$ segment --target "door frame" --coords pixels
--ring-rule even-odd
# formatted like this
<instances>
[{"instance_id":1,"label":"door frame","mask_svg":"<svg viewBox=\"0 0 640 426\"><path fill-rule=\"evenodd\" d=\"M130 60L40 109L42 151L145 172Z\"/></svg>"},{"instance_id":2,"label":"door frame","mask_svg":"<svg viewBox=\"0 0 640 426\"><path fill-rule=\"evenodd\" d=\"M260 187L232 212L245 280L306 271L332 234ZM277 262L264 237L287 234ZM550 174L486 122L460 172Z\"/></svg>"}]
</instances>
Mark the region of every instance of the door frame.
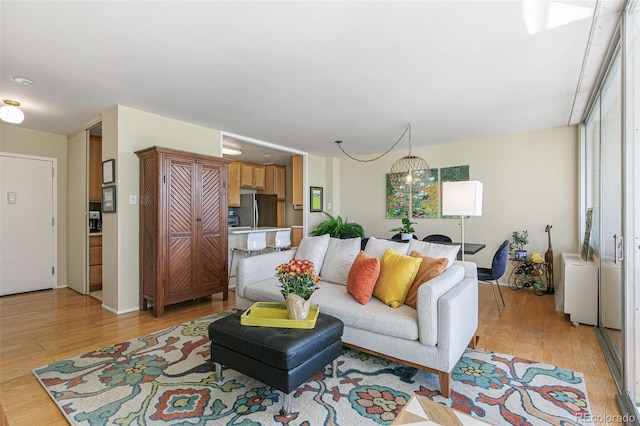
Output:
<instances>
[{"instance_id":1,"label":"door frame","mask_svg":"<svg viewBox=\"0 0 640 426\"><path fill-rule=\"evenodd\" d=\"M89 133L86 129L68 138L68 157L67 210L68 219L67 232L67 243L68 259L67 263L68 279L67 286L80 294L88 294L88 244L89 240L88 223L88 177L87 179Z\"/></svg>"}]
</instances>

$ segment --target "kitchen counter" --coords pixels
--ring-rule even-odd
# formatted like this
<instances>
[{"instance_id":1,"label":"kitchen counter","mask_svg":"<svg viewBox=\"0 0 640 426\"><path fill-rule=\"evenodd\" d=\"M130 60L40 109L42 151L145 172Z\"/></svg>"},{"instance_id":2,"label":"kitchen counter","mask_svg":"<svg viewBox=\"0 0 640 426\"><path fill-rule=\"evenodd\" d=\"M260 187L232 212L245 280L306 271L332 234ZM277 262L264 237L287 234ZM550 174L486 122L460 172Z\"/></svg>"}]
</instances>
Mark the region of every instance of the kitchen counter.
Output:
<instances>
[{"instance_id":1,"label":"kitchen counter","mask_svg":"<svg viewBox=\"0 0 640 426\"><path fill-rule=\"evenodd\" d=\"M245 234L257 232L274 232L279 231L288 230L291 228L286 227L282 228L278 227L260 227L256 228L248 227L244 227L230 227L228 233L231 234Z\"/></svg>"},{"instance_id":2,"label":"kitchen counter","mask_svg":"<svg viewBox=\"0 0 640 426\"><path fill-rule=\"evenodd\" d=\"M230 274L229 287L231 289L235 289L238 260L243 256L243 252L235 253L235 261L231 265L232 253L232 249L235 247L239 247L246 246L246 241L249 234L259 232L266 232L266 239L267 245L273 245L275 242L275 235L276 231L291 230L289 227L261 227L255 228L247 226L242 226L238 227L228 227L228 247L229 251L228 260L229 263L228 267L231 272Z\"/></svg>"}]
</instances>

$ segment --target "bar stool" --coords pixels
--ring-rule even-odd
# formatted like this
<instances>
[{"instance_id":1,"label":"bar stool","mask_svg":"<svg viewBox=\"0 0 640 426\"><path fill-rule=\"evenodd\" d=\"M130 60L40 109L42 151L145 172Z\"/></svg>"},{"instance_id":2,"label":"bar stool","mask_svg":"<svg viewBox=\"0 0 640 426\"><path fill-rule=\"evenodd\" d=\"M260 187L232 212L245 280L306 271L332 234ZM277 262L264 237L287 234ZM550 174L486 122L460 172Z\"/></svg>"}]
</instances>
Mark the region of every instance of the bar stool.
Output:
<instances>
[{"instance_id":1,"label":"bar stool","mask_svg":"<svg viewBox=\"0 0 640 426\"><path fill-rule=\"evenodd\" d=\"M252 232L247 234L247 239L242 246L232 248L232 255L230 265L229 267L228 280L230 280L233 263L234 256L236 251L244 252L245 256L250 255L257 252L257 253L262 254L263 250L266 249L266 232Z\"/></svg>"},{"instance_id":2,"label":"bar stool","mask_svg":"<svg viewBox=\"0 0 640 426\"><path fill-rule=\"evenodd\" d=\"M267 247L274 250L274 251L278 251L291 248L291 229L276 231L274 239L274 244L267 245Z\"/></svg>"}]
</instances>

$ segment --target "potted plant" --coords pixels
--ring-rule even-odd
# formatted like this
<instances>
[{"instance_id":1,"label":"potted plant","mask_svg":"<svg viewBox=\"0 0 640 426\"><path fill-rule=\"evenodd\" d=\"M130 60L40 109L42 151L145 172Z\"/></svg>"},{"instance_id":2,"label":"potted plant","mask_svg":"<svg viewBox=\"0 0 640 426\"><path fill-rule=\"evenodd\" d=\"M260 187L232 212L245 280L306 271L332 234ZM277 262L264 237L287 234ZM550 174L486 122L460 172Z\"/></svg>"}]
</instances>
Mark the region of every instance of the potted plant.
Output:
<instances>
[{"instance_id":1,"label":"potted plant","mask_svg":"<svg viewBox=\"0 0 640 426\"><path fill-rule=\"evenodd\" d=\"M340 238L344 235L349 235L357 237L364 238L364 231L362 226L357 223L349 223L345 217L344 221L339 215L335 218L331 215L325 212L323 212L328 218L328 219L320 223L315 230L310 233L311 235L316 236L327 234L334 238Z\"/></svg>"},{"instance_id":2,"label":"potted plant","mask_svg":"<svg viewBox=\"0 0 640 426\"><path fill-rule=\"evenodd\" d=\"M297 259L295 258L286 263L279 265L276 269L276 275L280 283L281 293L284 297L290 319L306 319L308 315L310 304L309 298L318 289L322 279L317 274L311 261L304 259Z\"/></svg>"},{"instance_id":3,"label":"potted plant","mask_svg":"<svg viewBox=\"0 0 640 426\"><path fill-rule=\"evenodd\" d=\"M509 255L513 257L513 259L520 260L526 259L527 255L527 251L524 247L528 244L528 230L522 231L513 231L512 236L512 240L509 244Z\"/></svg>"},{"instance_id":4,"label":"potted plant","mask_svg":"<svg viewBox=\"0 0 640 426\"><path fill-rule=\"evenodd\" d=\"M413 229L412 224L416 224L416 222L411 222L407 216L402 219L402 226L400 227L393 228L389 231L393 232L397 232L401 234L401 240L410 240L413 236L414 231L415 233L414 227Z\"/></svg>"}]
</instances>

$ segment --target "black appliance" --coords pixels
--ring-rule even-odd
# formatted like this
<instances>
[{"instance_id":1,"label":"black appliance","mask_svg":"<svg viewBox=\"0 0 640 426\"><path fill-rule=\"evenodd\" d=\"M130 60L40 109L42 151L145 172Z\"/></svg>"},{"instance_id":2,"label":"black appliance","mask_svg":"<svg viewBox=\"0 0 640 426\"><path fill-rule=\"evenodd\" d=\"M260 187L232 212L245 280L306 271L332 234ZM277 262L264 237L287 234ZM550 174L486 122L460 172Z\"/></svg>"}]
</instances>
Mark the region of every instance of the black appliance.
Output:
<instances>
[{"instance_id":1,"label":"black appliance","mask_svg":"<svg viewBox=\"0 0 640 426\"><path fill-rule=\"evenodd\" d=\"M228 212L228 226L231 227L235 227L240 226L240 218L238 212L238 208L234 207L229 207Z\"/></svg>"},{"instance_id":2,"label":"black appliance","mask_svg":"<svg viewBox=\"0 0 640 426\"><path fill-rule=\"evenodd\" d=\"M89 233L101 233L101 203L97 203L91 202L89 205L88 221L89 227Z\"/></svg>"}]
</instances>

